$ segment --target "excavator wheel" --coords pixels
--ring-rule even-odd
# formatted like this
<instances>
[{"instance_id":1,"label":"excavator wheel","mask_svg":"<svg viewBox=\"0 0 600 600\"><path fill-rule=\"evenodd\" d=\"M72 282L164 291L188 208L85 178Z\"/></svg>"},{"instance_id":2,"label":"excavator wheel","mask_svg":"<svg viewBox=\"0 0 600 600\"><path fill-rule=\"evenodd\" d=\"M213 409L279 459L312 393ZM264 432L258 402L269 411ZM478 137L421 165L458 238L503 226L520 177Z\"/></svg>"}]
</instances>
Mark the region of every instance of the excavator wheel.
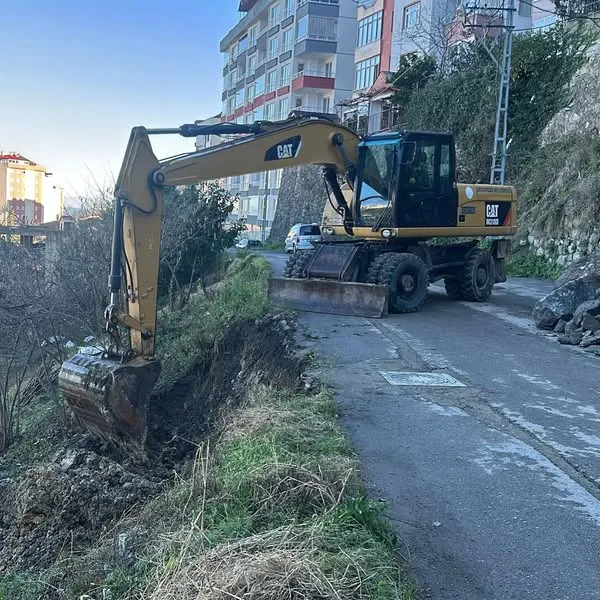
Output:
<instances>
[{"instance_id":1,"label":"excavator wheel","mask_svg":"<svg viewBox=\"0 0 600 600\"><path fill-rule=\"evenodd\" d=\"M378 284L388 286L388 304L390 312L403 313L416 312L426 299L429 282L429 275L427 267L421 258L412 253L389 253L380 270Z\"/></svg>"},{"instance_id":2,"label":"excavator wheel","mask_svg":"<svg viewBox=\"0 0 600 600\"><path fill-rule=\"evenodd\" d=\"M468 256L464 266L463 274L460 281L461 293L461 297L466 300L476 302L483 302L489 299L491 295L495 279L494 267L492 257L488 250L475 249Z\"/></svg>"},{"instance_id":3,"label":"excavator wheel","mask_svg":"<svg viewBox=\"0 0 600 600\"><path fill-rule=\"evenodd\" d=\"M366 283L377 284L379 281L379 275L382 269L390 254L386 253L377 256L373 259L368 268L366 279Z\"/></svg>"},{"instance_id":4,"label":"excavator wheel","mask_svg":"<svg viewBox=\"0 0 600 600\"><path fill-rule=\"evenodd\" d=\"M310 260L313 255L313 251L311 250L298 252L296 255L298 257L295 263L292 274L292 278L303 279L307 277L307 273L306 269Z\"/></svg>"}]
</instances>

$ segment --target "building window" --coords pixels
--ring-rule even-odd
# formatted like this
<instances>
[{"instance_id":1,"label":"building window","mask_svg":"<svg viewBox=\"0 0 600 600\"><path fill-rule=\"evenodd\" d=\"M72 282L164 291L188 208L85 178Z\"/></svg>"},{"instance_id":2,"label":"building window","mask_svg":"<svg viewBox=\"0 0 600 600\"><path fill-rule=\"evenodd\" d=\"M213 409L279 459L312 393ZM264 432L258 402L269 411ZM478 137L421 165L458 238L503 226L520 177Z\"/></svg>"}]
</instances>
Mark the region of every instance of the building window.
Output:
<instances>
[{"instance_id":1,"label":"building window","mask_svg":"<svg viewBox=\"0 0 600 600\"><path fill-rule=\"evenodd\" d=\"M247 71L249 75L252 75L256 69L256 56L252 56L248 58Z\"/></svg>"},{"instance_id":2,"label":"building window","mask_svg":"<svg viewBox=\"0 0 600 600\"><path fill-rule=\"evenodd\" d=\"M296 33L297 41L300 41L308 36L308 14L297 21L296 28Z\"/></svg>"},{"instance_id":3,"label":"building window","mask_svg":"<svg viewBox=\"0 0 600 600\"><path fill-rule=\"evenodd\" d=\"M333 63L329 62L325 63L324 76L328 78L332 78L333 76Z\"/></svg>"},{"instance_id":4,"label":"building window","mask_svg":"<svg viewBox=\"0 0 600 600\"><path fill-rule=\"evenodd\" d=\"M242 106L244 103L245 92L243 88L240 90L236 91L235 98L235 106L236 108Z\"/></svg>"},{"instance_id":5,"label":"building window","mask_svg":"<svg viewBox=\"0 0 600 600\"><path fill-rule=\"evenodd\" d=\"M279 100L278 111L280 120L283 120L287 118L289 111L289 103L287 98L282 98L284 99Z\"/></svg>"},{"instance_id":6,"label":"building window","mask_svg":"<svg viewBox=\"0 0 600 600\"><path fill-rule=\"evenodd\" d=\"M285 0L284 5L284 11L283 18L287 18L289 16L293 14L293 10L294 0Z\"/></svg>"},{"instance_id":7,"label":"building window","mask_svg":"<svg viewBox=\"0 0 600 600\"><path fill-rule=\"evenodd\" d=\"M331 108L331 100L329 97L325 97L322 101L322 112L325 113L329 113Z\"/></svg>"},{"instance_id":8,"label":"building window","mask_svg":"<svg viewBox=\"0 0 600 600\"><path fill-rule=\"evenodd\" d=\"M382 27L382 19L383 11L380 11L363 19L358 22L358 39L357 43L358 47L367 45L381 39Z\"/></svg>"},{"instance_id":9,"label":"building window","mask_svg":"<svg viewBox=\"0 0 600 600\"><path fill-rule=\"evenodd\" d=\"M265 77L266 76L262 75L256 79L255 84L255 92L257 96L260 95L264 94L265 88Z\"/></svg>"},{"instance_id":10,"label":"building window","mask_svg":"<svg viewBox=\"0 0 600 600\"><path fill-rule=\"evenodd\" d=\"M273 37L269 42L269 59L272 59L278 56L279 41L277 37Z\"/></svg>"},{"instance_id":11,"label":"building window","mask_svg":"<svg viewBox=\"0 0 600 600\"><path fill-rule=\"evenodd\" d=\"M281 85L282 87L287 86L290 84L290 65L289 63L284 65L281 68Z\"/></svg>"},{"instance_id":12,"label":"building window","mask_svg":"<svg viewBox=\"0 0 600 600\"><path fill-rule=\"evenodd\" d=\"M295 107L297 108L301 108L303 105L303 98L299 97L298 96L295 100Z\"/></svg>"},{"instance_id":13,"label":"building window","mask_svg":"<svg viewBox=\"0 0 600 600\"><path fill-rule=\"evenodd\" d=\"M266 84L266 91L267 93L275 91L277 87L277 71L274 70L267 73Z\"/></svg>"},{"instance_id":14,"label":"building window","mask_svg":"<svg viewBox=\"0 0 600 600\"><path fill-rule=\"evenodd\" d=\"M252 102L254 100L256 93L256 88L254 84L252 84L246 88L246 103Z\"/></svg>"},{"instance_id":15,"label":"building window","mask_svg":"<svg viewBox=\"0 0 600 600\"><path fill-rule=\"evenodd\" d=\"M268 121L274 121L275 119L275 103L270 103L272 104L267 104L265 107L265 119Z\"/></svg>"},{"instance_id":16,"label":"building window","mask_svg":"<svg viewBox=\"0 0 600 600\"><path fill-rule=\"evenodd\" d=\"M379 73L380 55L356 63L356 68L355 89L362 89L370 87L375 81Z\"/></svg>"},{"instance_id":17,"label":"building window","mask_svg":"<svg viewBox=\"0 0 600 600\"><path fill-rule=\"evenodd\" d=\"M283 46L282 51L284 52L290 50L291 50L293 43L293 31L292 29L288 29L283 32Z\"/></svg>"},{"instance_id":18,"label":"building window","mask_svg":"<svg viewBox=\"0 0 600 600\"><path fill-rule=\"evenodd\" d=\"M248 46L248 36L246 35L239 40L238 47L238 53L241 53L247 50Z\"/></svg>"},{"instance_id":19,"label":"building window","mask_svg":"<svg viewBox=\"0 0 600 600\"><path fill-rule=\"evenodd\" d=\"M518 13L520 16L527 17L531 17L532 15L532 3L528 2L527 3L520 0L519 3L518 9Z\"/></svg>"},{"instance_id":20,"label":"building window","mask_svg":"<svg viewBox=\"0 0 600 600\"><path fill-rule=\"evenodd\" d=\"M272 5L269 10L269 26L273 26L280 22L280 7L279 3L275 3L277 4Z\"/></svg>"},{"instance_id":21,"label":"building window","mask_svg":"<svg viewBox=\"0 0 600 600\"><path fill-rule=\"evenodd\" d=\"M416 2L404 8L403 23L403 29L408 29L414 27L419 24L420 20L420 2Z\"/></svg>"},{"instance_id":22,"label":"building window","mask_svg":"<svg viewBox=\"0 0 600 600\"><path fill-rule=\"evenodd\" d=\"M250 47L255 45L257 40L257 29L258 28L254 27L248 31L248 44Z\"/></svg>"}]
</instances>

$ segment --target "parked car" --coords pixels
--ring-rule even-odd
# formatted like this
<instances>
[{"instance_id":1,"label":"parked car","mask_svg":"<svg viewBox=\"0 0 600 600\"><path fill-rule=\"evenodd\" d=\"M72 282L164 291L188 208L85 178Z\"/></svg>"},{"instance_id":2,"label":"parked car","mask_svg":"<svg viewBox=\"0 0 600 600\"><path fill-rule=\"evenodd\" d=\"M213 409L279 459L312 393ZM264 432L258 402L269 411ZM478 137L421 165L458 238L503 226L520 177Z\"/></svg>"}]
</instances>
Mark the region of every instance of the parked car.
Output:
<instances>
[{"instance_id":1,"label":"parked car","mask_svg":"<svg viewBox=\"0 0 600 600\"><path fill-rule=\"evenodd\" d=\"M310 250L314 248L314 244L322 241L323 239L319 225L312 223L314 224L295 224L290 230L285 241L285 252L295 252L301 250Z\"/></svg>"},{"instance_id":2,"label":"parked car","mask_svg":"<svg viewBox=\"0 0 600 600\"><path fill-rule=\"evenodd\" d=\"M250 240L246 238L242 238L235 244L236 248L242 249L259 248L263 246L262 242L259 240Z\"/></svg>"}]
</instances>

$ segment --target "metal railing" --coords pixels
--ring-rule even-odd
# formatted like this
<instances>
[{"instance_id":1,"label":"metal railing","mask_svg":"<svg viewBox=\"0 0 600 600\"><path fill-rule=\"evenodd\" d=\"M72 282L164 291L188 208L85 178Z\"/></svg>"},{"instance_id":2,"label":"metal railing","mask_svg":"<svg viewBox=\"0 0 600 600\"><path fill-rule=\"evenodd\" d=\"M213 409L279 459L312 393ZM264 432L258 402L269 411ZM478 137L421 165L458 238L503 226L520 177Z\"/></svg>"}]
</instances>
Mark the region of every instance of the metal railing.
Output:
<instances>
[{"instance_id":1,"label":"metal railing","mask_svg":"<svg viewBox=\"0 0 600 600\"><path fill-rule=\"evenodd\" d=\"M391 106L379 111L361 115L357 113L347 113L343 117L342 122L345 126L362 135L370 134L380 131L400 129L402 125L400 109L396 106Z\"/></svg>"},{"instance_id":2,"label":"metal railing","mask_svg":"<svg viewBox=\"0 0 600 600\"><path fill-rule=\"evenodd\" d=\"M327 72L324 70L303 70L295 73L292 78L293 79L304 76L308 76L321 77L326 78L335 79L335 72Z\"/></svg>"}]
</instances>

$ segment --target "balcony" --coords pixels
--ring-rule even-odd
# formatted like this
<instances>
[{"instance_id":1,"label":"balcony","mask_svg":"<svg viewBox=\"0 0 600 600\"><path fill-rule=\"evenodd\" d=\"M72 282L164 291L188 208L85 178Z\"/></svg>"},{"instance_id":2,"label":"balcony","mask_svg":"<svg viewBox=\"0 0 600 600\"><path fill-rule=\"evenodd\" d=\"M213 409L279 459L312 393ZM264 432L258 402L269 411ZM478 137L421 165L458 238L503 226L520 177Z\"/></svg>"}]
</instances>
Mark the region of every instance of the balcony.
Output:
<instances>
[{"instance_id":1,"label":"balcony","mask_svg":"<svg viewBox=\"0 0 600 600\"><path fill-rule=\"evenodd\" d=\"M324 71L308 71L304 70L294 75L292 79L292 91L296 91L305 88L326 89L330 90L335 88L335 75L332 73L327 73Z\"/></svg>"}]
</instances>

